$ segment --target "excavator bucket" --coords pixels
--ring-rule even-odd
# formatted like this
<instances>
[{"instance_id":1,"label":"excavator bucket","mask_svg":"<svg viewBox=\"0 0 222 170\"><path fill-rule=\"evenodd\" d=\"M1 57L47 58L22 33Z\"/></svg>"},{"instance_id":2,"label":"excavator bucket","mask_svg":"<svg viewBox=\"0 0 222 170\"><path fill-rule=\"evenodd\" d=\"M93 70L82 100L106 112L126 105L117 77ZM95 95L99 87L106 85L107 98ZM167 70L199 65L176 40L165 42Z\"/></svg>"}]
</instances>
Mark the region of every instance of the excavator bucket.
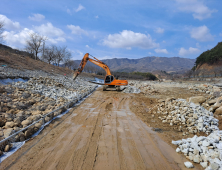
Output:
<instances>
[{"instance_id":1,"label":"excavator bucket","mask_svg":"<svg viewBox=\"0 0 222 170\"><path fill-rule=\"evenodd\" d=\"M73 75L73 80L75 80L79 74L78 70L77 72L76 70Z\"/></svg>"}]
</instances>

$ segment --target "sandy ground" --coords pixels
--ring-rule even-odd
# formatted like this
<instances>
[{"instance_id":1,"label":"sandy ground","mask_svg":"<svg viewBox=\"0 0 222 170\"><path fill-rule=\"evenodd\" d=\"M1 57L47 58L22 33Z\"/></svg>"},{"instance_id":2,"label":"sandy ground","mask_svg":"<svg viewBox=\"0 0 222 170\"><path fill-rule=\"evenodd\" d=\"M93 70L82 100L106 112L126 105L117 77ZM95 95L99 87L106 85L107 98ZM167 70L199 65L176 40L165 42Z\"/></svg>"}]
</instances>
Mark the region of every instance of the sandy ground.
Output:
<instances>
[{"instance_id":1,"label":"sandy ground","mask_svg":"<svg viewBox=\"0 0 222 170\"><path fill-rule=\"evenodd\" d=\"M183 162L187 161L184 156L175 152L175 149L162 139L157 132L154 131L136 115L138 110L129 109L135 102L141 98L141 94L126 94L114 91L103 91L98 89L80 105L72 110L66 116L56 120L51 124L39 135L25 144L24 146L15 153L0 164L0 169L24 170L25 169L49 169L47 170L62 169L99 169L103 170L120 169L186 169ZM152 102L148 104L151 106L156 102ZM194 167L199 170L199 165Z\"/></svg>"}]
</instances>

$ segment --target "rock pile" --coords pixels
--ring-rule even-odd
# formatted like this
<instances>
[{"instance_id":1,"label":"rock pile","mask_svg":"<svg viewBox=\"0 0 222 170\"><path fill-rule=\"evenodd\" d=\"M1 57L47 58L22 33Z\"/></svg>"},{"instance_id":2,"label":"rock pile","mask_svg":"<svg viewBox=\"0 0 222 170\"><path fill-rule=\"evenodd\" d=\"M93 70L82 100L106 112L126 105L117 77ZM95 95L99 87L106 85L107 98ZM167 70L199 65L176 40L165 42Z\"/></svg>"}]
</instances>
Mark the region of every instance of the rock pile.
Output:
<instances>
[{"instance_id":1,"label":"rock pile","mask_svg":"<svg viewBox=\"0 0 222 170\"><path fill-rule=\"evenodd\" d=\"M160 116L159 119L161 119L163 123L168 123L172 126L176 125L179 132L180 131L184 131L183 135L186 135L190 133L194 134L198 132L212 133L210 132L217 130L218 130L218 120L213 117L213 113L209 111L198 105L193 104L195 103L190 103L183 99L177 100L173 98L170 98L165 101L166 100L159 100L159 104L157 106L157 113L160 113L164 116Z\"/></svg>"},{"instance_id":2,"label":"rock pile","mask_svg":"<svg viewBox=\"0 0 222 170\"><path fill-rule=\"evenodd\" d=\"M222 167L222 131L215 131L210 134L210 135L206 137L202 136L198 137L196 135L192 138L183 139L178 141L172 141L172 144L178 145L178 147L175 152L182 152L186 157L188 159L196 163L200 163L201 166L207 170L217 170Z\"/></svg>"},{"instance_id":3,"label":"rock pile","mask_svg":"<svg viewBox=\"0 0 222 170\"><path fill-rule=\"evenodd\" d=\"M188 86L189 90L194 90L200 92L202 92L213 95L213 94L221 91L219 87L217 86L216 86L209 84L193 84Z\"/></svg>"},{"instance_id":4,"label":"rock pile","mask_svg":"<svg viewBox=\"0 0 222 170\"><path fill-rule=\"evenodd\" d=\"M132 86L136 88L142 92L150 94L152 93L156 93L159 91L150 83L152 82L148 82L134 81L130 81L129 85L130 85L131 88Z\"/></svg>"},{"instance_id":5,"label":"rock pile","mask_svg":"<svg viewBox=\"0 0 222 170\"><path fill-rule=\"evenodd\" d=\"M27 77L29 73L36 73L37 77L32 77L26 82L17 82L10 85L4 85L0 86L0 141L18 131L26 127L36 121L40 119L45 115L50 112L58 108L62 108L51 115L44 118L44 122L43 121L41 121L33 126L22 132L14 138L14 142L23 141L28 138L37 131L41 127L43 123L46 122L50 121L53 117L58 115L65 111L68 107L61 107L67 103L71 102L70 106L90 93L97 87L97 85L89 83L86 78L82 78L78 77L74 83L72 79L68 77L57 75L59 76L51 75L46 73L42 74L42 71L37 72L31 71L25 71L22 76ZM0 156L2 153L2 151L7 151L11 148L11 144L4 144L4 146L0 146ZM5 74L14 76L17 74L13 68L8 70L13 72Z\"/></svg>"},{"instance_id":6,"label":"rock pile","mask_svg":"<svg viewBox=\"0 0 222 170\"><path fill-rule=\"evenodd\" d=\"M123 91L125 93L140 93L140 90L137 88L133 86L128 85L128 87L127 85Z\"/></svg>"},{"instance_id":7,"label":"rock pile","mask_svg":"<svg viewBox=\"0 0 222 170\"><path fill-rule=\"evenodd\" d=\"M52 98L56 100L60 98L62 98L66 99L66 101L82 98L82 94L91 92L94 88L95 90L96 85L87 82L83 82L83 80L79 79L78 78L76 82L73 82L71 78L63 78L62 80L57 78L53 79L54 77L53 78L45 77L41 77L37 78L32 78L27 82L17 82L13 84L16 87L20 89L25 89L32 92L32 93L36 93Z\"/></svg>"}]
</instances>

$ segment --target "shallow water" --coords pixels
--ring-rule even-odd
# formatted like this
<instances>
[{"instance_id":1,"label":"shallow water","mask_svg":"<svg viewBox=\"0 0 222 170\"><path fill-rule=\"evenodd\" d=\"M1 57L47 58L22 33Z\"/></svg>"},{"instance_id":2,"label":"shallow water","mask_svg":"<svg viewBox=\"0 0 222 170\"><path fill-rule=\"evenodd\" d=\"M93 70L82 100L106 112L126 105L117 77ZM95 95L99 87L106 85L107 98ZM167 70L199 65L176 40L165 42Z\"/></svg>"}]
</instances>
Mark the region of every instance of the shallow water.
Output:
<instances>
[{"instance_id":1,"label":"shallow water","mask_svg":"<svg viewBox=\"0 0 222 170\"><path fill-rule=\"evenodd\" d=\"M22 82L26 82L29 80L27 79L21 79L23 78L13 79L8 78L6 79L0 79L0 84L5 85L11 84L16 82L20 82L18 81Z\"/></svg>"}]
</instances>

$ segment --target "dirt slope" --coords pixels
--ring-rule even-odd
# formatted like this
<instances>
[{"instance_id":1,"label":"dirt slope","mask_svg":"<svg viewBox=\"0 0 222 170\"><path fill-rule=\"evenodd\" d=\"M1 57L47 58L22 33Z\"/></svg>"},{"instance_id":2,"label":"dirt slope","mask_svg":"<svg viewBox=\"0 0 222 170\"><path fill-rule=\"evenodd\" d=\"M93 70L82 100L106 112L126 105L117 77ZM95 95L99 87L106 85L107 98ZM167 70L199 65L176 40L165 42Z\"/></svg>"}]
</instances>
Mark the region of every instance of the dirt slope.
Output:
<instances>
[{"instance_id":1,"label":"dirt slope","mask_svg":"<svg viewBox=\"0 0 222 170\"><path fill-rule=\"evenodd\" d=\"M41 134L28 142L14 154L0 164L0 169L13 169L17 170L22 169L46 169L50 170L59 169L100 169L104 170L119 169L178 169L185 169L184 163L186 160L183 155L177 154L173 148L166 143L131 111L129 106L132 100L136 100L136 94L126 94L110 91L105 92L98 90L79 106L71 111L68 115L64 116L61 120L57 120L46 128Z\"/></svg>"}]
</instances>

